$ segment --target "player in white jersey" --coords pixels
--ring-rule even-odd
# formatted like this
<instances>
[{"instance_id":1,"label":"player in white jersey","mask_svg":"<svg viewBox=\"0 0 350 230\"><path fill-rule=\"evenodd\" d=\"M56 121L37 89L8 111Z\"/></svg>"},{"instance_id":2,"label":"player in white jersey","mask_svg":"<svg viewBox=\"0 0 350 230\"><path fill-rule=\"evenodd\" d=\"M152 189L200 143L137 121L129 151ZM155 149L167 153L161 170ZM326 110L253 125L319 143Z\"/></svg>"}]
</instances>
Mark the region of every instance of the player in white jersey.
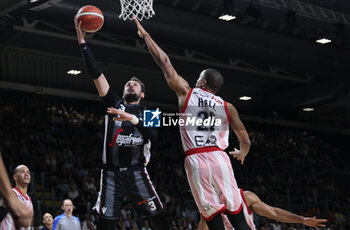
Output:
<instances>
[{"instance_id":1,"label":"player in white jersey","mask_svg":"<svg viewBox=\"0 0 350 230\"><path fill-rule=\"evenodd\" d=\"M232 104L226 102L215 94L222 87L224 83L222 75L217 71L213 69L207 69L202 72L196 84L196 88L191 89L187 81L178 75L165 52L157 45L141 25L135 17L139 36L144 39L151 54L164 73L165 78L170 88L176 92L180 110L183 114L180 118L184 125L180 128L182 143L186 156L185 163L185 167L190 187L200 213L207 222L210 229L212 230L216 229L223 230L224 226L220 213L226 213L233 226L235 225L234 219L234 215L243 216L242 207L242 203L239 195L239 191L228 155L224 151L228 145L229 127L231 126L237 136L240 143L240 150L235 149L232 153L243 164L245 158L248 153L250 146L250 141L246 130L240 119L237 111Z\"/></svg>"},{"instance_id":2,"label":"player in white jersey","mask_svg":"<svg viewBox=\"0 0 350 230\"><path fill-rule=\"evenodd\" d=\"M6 211L4 213L0 213L5 215L1 217L0 222L0 224L5 216L6 216L8 210L12 215L14 218L15 216L15 222L16 226L29 226L32 222L33 214L33 210L28 207L24 204L18 200L17 196L13 193L9 179L5 167L3 160L2 161L1 150L0 152L0 194L3 199L6 209L5 208L4 210L2 206L2 211Z\"/></svg>"},{"instance_id":3,"label":"player in white jersey","mask_svg":"<svg viewBox=\"0 0 350 230\"><path fill-rule=\"evenodd\" d=\"M240 230L242 225L248 225L250 229L255 230L256 228L254 224L253 211L260 216L264 216L271 219L286 223L298 223L307 226L315 228L317 230L321 227L325 227L324 223L328 221L325 219L316 219L314 216L313 218L300 216L279 208L270 206L262 201L255 193L248 191L243 191L241 188L241 198L243 202L244 219L240 220L240 225L235 229ZM209 230L202 218L197 228L203 230ZM233 230L232 226L226 222L225 226L227 230ZM224 223L227 216L223 215Z\"/></svg>"},{"instance_id":4,"label":"player in white jersey","mask_svg":"<svg viewBox=\"0 0 350 230\"><path fill-rule=\"evenodd\" d=\"M20 202L23 203L32 210L33 210L33 205L31 199L27 193L28 186L30 183L31 178L29 168L24 165L20 165L15 168L13 175L13 177L15 181L16 186L12 189L15 194ZM0 230L16 230L15 223L11 214L7 214L7 215L1 223L0 226ZM30 227L24 228L26 227L22 227L19 229L23 230L30 229Z\"/></svg>"}]
</instances>

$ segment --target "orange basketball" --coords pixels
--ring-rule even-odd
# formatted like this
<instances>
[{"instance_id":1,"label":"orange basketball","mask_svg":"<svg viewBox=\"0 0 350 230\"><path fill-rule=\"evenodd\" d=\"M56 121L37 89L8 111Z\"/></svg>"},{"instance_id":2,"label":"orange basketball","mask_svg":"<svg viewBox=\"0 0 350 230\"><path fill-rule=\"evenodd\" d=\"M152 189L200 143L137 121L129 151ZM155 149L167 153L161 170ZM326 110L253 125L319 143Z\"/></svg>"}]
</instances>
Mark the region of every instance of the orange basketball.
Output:
<instances>
[{"instance_id":1,"label":"orange basketball","mask_svg":"<svg viewBox=\"0 0 350 230\"><path fill-rule=\"evenodd\" d=\"M96 7L92 5L88 5L79 9L78 13L77 14L78 21L81 21L81 28L85 31L91 33L98 31L102 26L104 22L104 18L102 12Z\"/></svg>"}]
</instances>

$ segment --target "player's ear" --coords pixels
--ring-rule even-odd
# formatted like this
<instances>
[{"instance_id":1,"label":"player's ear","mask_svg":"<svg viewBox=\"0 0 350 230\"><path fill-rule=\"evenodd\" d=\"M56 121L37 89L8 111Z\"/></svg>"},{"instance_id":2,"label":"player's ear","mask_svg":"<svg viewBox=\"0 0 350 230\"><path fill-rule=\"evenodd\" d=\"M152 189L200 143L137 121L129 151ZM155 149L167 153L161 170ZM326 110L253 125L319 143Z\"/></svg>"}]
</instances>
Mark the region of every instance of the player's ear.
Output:
<instances>
[{"instance_id":1,"label":"player's ear","mask_svg":"<svg viewBox=\"0 0 350 230\"><path fill-rule=\"evenodd\" d=\"M145 93L143 92L141 92L140 97L143 99L145 97Z\"/></svg>"},{"instance_id":2,"label":"player's ear","mask_svg":"<svg viewBox=\"0 0 350 230\"><path fill-rule=\"evenodd\" d=\"M201 87L202 87L206 86L207 82L206 79L203 79L201 83Z\"/></svg>"}]
</instances>

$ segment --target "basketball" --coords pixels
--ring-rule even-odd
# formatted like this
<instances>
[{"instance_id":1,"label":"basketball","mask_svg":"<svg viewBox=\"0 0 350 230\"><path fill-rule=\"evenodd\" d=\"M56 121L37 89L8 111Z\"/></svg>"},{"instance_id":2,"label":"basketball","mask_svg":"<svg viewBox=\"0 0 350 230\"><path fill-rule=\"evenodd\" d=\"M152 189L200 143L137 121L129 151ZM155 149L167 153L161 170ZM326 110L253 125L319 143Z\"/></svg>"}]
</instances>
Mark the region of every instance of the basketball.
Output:
<instances>
[{"instance_id":1,"label":"basketball","mask_svg":"<svg viewBox=\"0 0 350 230\"><path fill-rule=\"evenodd\" d=\"M81 28L85 31L90 33L97 32L102 26L104 22L104 19L103 14L100 10L100 9L92 5L88 5L79 9L79 10L77 14L78 21L81 21Z\"/></svg>"}]
</instances>

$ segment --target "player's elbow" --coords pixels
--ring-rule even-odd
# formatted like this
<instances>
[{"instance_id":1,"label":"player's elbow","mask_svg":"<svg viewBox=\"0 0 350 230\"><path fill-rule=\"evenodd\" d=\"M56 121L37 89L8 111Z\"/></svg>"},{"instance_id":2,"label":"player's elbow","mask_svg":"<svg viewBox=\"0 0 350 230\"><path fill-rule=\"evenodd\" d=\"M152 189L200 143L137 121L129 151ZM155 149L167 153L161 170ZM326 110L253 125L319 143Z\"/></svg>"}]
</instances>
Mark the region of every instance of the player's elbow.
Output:
<instances>
[{"instance_id":1,"label":"player's elbow","mask_svg":"<svg viewBox=\"0 0 350 230\"><path fill-rule=\"evenodd\" d=\"M245 146L250 148L251 144L251 142L249 138L245 138L241 140L240 143Z\"/></svg>"},{"instance_id":2,"label":"player's elbow","mask_svg":"<svg viewBox=\"0 0 350 230\"><path fill-rule=\"evenodd\" d=\"M170 60L168 56L165 54L162 55L161 54L157 60L157 64L162 68L166 68L165 67L170 64Z\"/></svg>"}]
</instances>

